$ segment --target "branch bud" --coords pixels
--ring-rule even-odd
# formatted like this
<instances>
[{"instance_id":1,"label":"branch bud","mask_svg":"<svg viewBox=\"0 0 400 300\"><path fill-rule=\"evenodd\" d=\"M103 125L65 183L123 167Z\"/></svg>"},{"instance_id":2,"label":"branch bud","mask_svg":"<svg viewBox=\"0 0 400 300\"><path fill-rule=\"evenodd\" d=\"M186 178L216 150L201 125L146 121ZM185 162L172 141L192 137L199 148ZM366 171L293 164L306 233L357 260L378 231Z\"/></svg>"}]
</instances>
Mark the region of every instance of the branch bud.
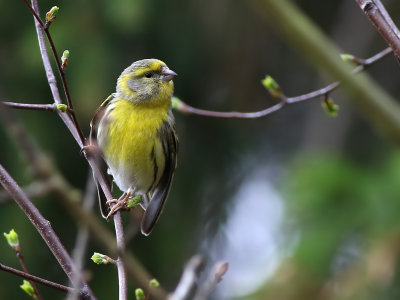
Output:
<instances>
[{"instance_id":1,"label":"branch bud","mask_svg":"<svg viewBox=\"0 0 400 300\"><path fill-rule=\"evenodd\" d=\"M23 284L19 287L24 291L31 297L34 299L38 298L33 287L29 281L27 280L23 280Z\"/></svg>"},{"instance_id":2,"label":"branch bud","mask_svg":"<svg viewBox=\"0 0 400 300\"><path fill-rule=\"evenodd\" d=\"M15 231L14 229L11 229L9 233L4 233L4 235L7 241L10 246L11 247L17 252L21 251L20 250L20 246L19 242L18 235Z\"/></svg>"},{"instance_id":3,"label":"branch bud","mask_svg":"<svg viewBox=\"0 0 400 300\"><path fill-rule=\"evenodd\" d=\"M323 109L324 109L326 113L332 117L336 117L338 115L339 105L338 105L335 103L334 103L333 99L327 96L322 100L321 105Z\"/></svg>"},{"instance_id":4,"label":"branch bud","mask_svg":"<svg viewBox=\"0 0 400 300\"><path fill-rule=\"evenodd\" d=\"M126 205L128 209L129 208L132 208L138 205L142 200L141 195L138 195L132 198L129 198Z\"/></svg>"},{"instance_id":5,"label":"branch bud","mask_svg":"<svg viewBox=\"0 0 400 300\"><path fill-rule=\"evenodd\" d=\"M112 259L106 255L99 253L95 252L92 256L91 259L94 263L99 264L115 264L115 260Z\"/></svg>"},{"instance_id":6,"label":"branch bud","mask_svg":"<svg viewBox=\"0 0 400 300\"><path fill-rule=\"evenodd\" d=\"M176 110L181 111L183 106L183 102L178 98L174 96L171 99L171 104L172 108Z\"/></svg>"},{"instance_id":7,"label":"branch bud","mask_svg":"<svg viewBox=\"0 0 400 300\"><path fill-rule=\"evenodd\" d=\"M149 286L150 288L154 288L159 287L160 284L159 283L157 279L154 278L149 281Z\"/></svg>"},{"instance_id":8,"label":"branch bud","mask_svg":"<svg viewBox=\"0 0 400 300\"><path fill-rule=\"evenodd\" d=\"M145 296L144 292L141 288L137 288L135 291L136 300L145 300Z\"/></svg>"},{"instance_id":9,"label":"branch bud","mask_svg":"<svg viewBox=\"0 0 400 300\"><path fill-rule=\"evenodd\" d=\"M55 6L53 6L46 14L46 22L49 23L53 22L56 18L56 16L59 10L59 7Z\"/></svg>"},{"instance_id":10,"label":"branch bud","mask_svg":"<svg viewBox=\"0 0 400 300\"><path fill-rule=\"evenodd\" d=\"M262 84L268 91L273 98L279 99L283 96L283 92L279 85L271 76L267 75L261 82L262 82Z\"/></svg>"},{"instance_id":11,"label":"branch bud","mask_svg":"<svg viewBox=\"0 0 400 300\"><path fill-rule=\"evenodd\" d=\"M68 111L68 106L65 104L56 104L57 109L64 113Z\"/></svg>"},{"instance_id":12,"label":"branch bud","mask_svg":"<svg viewBox=\"0 0 400 300\"><path fill-rule=\"evenodd\" d=\"M352 64L358 65L362 65L363 63L360 58L357 57L353 55L349 54L340 54L341 59L345 62L354 63Z\"/></svg>"},{"instance_id":13,"label":"branch bud","mask_svg":"<svg viewBox=\"0 0 400 300\"><path fill-rule=\"evenodd\" d=\"M65 69L68 65L69 61L69 57L70 53L69 50L65 50L63 53L62 58L61 56L61 60L62 66L61 67L64 72Z\"/></svg>"}]
</instances>

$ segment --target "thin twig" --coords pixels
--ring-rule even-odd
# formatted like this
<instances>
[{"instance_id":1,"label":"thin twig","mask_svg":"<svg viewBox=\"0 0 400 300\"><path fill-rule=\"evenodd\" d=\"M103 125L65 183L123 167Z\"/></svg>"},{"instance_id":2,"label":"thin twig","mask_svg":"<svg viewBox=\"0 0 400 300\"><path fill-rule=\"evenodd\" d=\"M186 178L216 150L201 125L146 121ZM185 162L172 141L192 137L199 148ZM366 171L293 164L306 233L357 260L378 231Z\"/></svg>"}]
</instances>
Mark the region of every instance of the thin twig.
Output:
<instances>
[{"instance_id":1,"label":"thin twig","mask_svg":"<svg viewBox=\"0 0 400 300\"><path fill-rule=\"evenodd\" d=\"M8 173L0 163L0 183L9 193L37 230L44 240L51 251L70 280L72 280L76 272L72 260L52 228L50 222L44 218L38 210L27 197L15 181ZM95 299L95 298L90 289L84 281L81 278L79 284L85 299Z\"/></svg>"},{"instance_id":2,"label":"thin twig","mask_svg":"<svg viewBox=\"0 0 400 300\"><path fill-rule=\"evenodd\" d=\"M282 94L280 102L266 109L255 112L221 112L206 110L195 108L181 101L175 109L186 114L192 114L210 117L227 118L242 118L249 119L263 117L281 109L284 105L303 101L312 99L326 95L330 93L339 87L341 83L339 82L334 82L326 86L317 90L301 95L292 97L288 97ZM392 49L389 47L366 59L359 59L360 65L353 69L353 73L357 73L362 71L386 56L392 52Z\"/></svg>"},{"instance_id":3,"label":"thin twig","mask_svg":"<svg viewBox=\"0 0 400 300\"><path fill-rule=\"evenodd\" d=\"M67 293L67 292L71 292L75 289L56 283L33 275L13 268L0 263L0 270L2 270L18 276L21 277L25 278L31 281L33 281L51 288ZM84 298L82 294L80 298Z\"/></svg>"},{"instance_id":4,"label":"thin twig","mask_svg":"<svg viewBox=\"0 0 400 300\"><path fill-rule=\"evenodd\" d=\"M400 58L400 37L397 32L399 32L397 28L382 4L379 0L355 0L362 10L366 15L372 24L373 24L389 46L393 49L393 51L398 58ZM379 1L379 5L375 4Z\"/></svg>"},{"instance_id":5,"label":"thin twig","mask_svg":"<svg viewBox=\"0 0 400 300\"><path fill-rule=\"evenodd\" d=\"M16 255L18 259L21 266L25 273L29 274L29 272L27 268L22 254L20 250L16 250ZM39 300L42 300L42 296L40 295L39 290L38 290L36 285L31 279L30 282L34 290L36 295Z\"/></svg>"},{"instance_id":6,"label":"thin twig","mask_svg":"<svg viewBox=\"0 0 400 300\"><path fill-rule=\"evenodd\" d=\"M77 132L82 143L84 143L85 139L81 128L76 117L71 98L68 86L66 81L65 74L61 66L60 58L59 58L51 35L49 31L49 26L45 26L43 22L40 17L37 0L32 0L32 7L29 3L28 0L24 0L25 4L26 4L33 14L37 24L40 28L40 29L44 31L46 35L53 53L57 66L65 94L69 110L71 116ZM37 31L38 35L40 33Z\"/></svg>"},{"instance_id":7,"label":"thin twig","mask_svg":"<svg viewBox=\"0 0 400 300\"><path fill-rule=\"evenodd\" d=\"M16 109L32 110L36 110L53 111L53 112L58 110L56 104L31 104L12 102L0 102L0 105L11 108Z\"/></svg>"},{"instance_id":8,"label":"thin twig","mask_svg":"<svg viewBox=\"0 0 400 300\"><path fill-rule=\"evenodd\" d=\"M119 255L118 256L117 264L119 283L119 300L126 300L128 295L127 286L127 279L125 267L124 262L121 257L125 252L125 241L123 225L120 211L116 211L118 212L113 216L115 229L117 246Z\"/></svg>"}]
</instances>

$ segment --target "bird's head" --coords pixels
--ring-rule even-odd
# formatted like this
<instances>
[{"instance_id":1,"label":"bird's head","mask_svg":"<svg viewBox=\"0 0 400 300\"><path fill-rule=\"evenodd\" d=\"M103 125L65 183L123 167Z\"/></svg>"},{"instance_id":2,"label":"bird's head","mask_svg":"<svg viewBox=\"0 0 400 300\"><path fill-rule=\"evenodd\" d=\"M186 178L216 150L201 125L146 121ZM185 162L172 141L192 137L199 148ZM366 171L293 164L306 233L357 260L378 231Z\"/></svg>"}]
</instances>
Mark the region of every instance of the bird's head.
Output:
<instances>
[{"instance_id":1,"label":"bird's head","mask_svg":"<svg viewBox=\"0 0 400 300\"><path fill-rule=\"evenodd\" d=\"M125 69L121 74L117 82L117 92L118 96L138 104L156 104L160 102L170 101L173 91L173 84L172 80L177 74L168 68L165 63L157 59L144 59L135 62Z\"/></svg>"}]
</instances>

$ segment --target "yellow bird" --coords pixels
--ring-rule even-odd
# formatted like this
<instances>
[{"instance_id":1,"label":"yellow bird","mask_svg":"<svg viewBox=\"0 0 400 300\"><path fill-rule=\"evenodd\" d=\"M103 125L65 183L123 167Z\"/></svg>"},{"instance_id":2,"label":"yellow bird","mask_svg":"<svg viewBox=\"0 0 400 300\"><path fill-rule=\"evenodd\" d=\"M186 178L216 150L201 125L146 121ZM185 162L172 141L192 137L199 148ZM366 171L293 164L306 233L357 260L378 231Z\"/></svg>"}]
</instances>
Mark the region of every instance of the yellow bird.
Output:
<instances>
[{"instance_id":1,"label":"yellow bird","mask_svg":"<svg viewBox=\"0 0 400 300\"><path fill-rule=\"evenodd\" d=\"M171 110L171 99L173 92L173 84L172 80L177 74L168 68L164 62L156 59L143 59L135 62L123 71L117 81L116 92L108 97L102 104L97 111L91 122L90 144L98 148L104 161L100 163L102 169L110 174L116 184L123 193L119 199L111 201L116 203L111 210L100 187L98 187L100 206L103 217L107 218L119 209L124 207L128 199L140 195L141 199L141 205L145 211L141 224L141 230L144 235L150 234L162 211L167 199L176 165L178 148L178 141L175 129L175 122Z\"/></svg>"}]
</instances>

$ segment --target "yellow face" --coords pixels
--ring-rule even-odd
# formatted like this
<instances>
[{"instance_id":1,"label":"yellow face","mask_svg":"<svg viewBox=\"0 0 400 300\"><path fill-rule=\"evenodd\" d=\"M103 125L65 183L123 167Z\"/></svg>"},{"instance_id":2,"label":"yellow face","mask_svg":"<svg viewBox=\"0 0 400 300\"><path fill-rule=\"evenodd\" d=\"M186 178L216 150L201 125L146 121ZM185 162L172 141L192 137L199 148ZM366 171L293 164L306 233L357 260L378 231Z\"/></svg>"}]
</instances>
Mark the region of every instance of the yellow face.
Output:
<instances>
[{"instance_id":1,"label":"yellow face","mask_svg":"<svg viewBox=\"0 0 400 300\"><path fill-rule=\"evenodd\" d=\"M173 88L173 84L172 80L177 74L169 69L165 63L156 59L146 59L137 61L123 71L118 79L117 86L117 93L123 98L139 104L151 104L168 99L172 96Z\"/></svg>"}]
</instances>

